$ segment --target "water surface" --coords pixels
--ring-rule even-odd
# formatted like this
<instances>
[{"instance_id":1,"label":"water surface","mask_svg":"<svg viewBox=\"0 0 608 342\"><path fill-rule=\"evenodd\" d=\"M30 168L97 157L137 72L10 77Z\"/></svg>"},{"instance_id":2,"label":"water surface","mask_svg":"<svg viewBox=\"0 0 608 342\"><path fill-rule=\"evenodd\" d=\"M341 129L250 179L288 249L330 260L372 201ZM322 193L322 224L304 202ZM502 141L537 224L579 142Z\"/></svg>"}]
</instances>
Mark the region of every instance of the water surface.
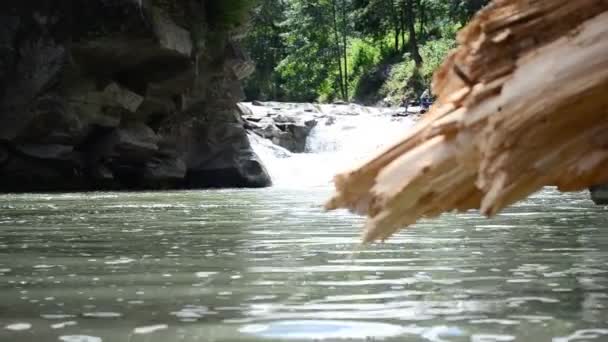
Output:
<instances>
[{"instance_id":1,"label":"water surface","mask_svg":"<svg viewBox=\"0 0 608 342\"><path fill-rule=\"evenodd\" d=\"M384 243L361 248L358 241L362 219L344 212L322 213L319 205L330 195L327 186L308 189L282 189L206 191L155 193L110 193L27 195L5 195L0 197L0 341L159 341L245 341L369 339L396 341L608 341L608 216L602 207L593 206L585 193L561 195L550 189L488 221L473 213L462 215L445 215L437 220L425 221Z\"/></svg>"}]
</instances>

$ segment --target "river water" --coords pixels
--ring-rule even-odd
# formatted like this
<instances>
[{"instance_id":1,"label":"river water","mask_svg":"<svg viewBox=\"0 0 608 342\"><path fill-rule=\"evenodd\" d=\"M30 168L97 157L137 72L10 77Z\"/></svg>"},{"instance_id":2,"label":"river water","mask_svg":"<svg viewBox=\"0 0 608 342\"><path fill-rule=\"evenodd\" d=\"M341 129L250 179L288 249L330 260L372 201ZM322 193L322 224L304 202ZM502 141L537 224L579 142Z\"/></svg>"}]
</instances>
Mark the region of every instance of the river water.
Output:
<instances>
[{"instance_id":1,"label":"river water","mask_svg":"<svg viewBox=\"0 0 608 342\"><path fill-rule=\"evenodd\" d=\"M608 341L608 218L603 207L593 206L586 193L560 194L550 188L488 221L474 213L445 215L438 219L423 221L382 244L361 247L358 242L362 218L343 212L324 213L320 207L330 194L326 172L316 172L341 158L331 158L330 148L304 156L279 156L267 161L279 183L270 189L169 192L1 195L0 200L0 341L118 342L335 340L442 341ZM306 181L307 170L316 177L316 182ZM293 183L296 174L303 184Z\"/></svg>"}]
</instances>

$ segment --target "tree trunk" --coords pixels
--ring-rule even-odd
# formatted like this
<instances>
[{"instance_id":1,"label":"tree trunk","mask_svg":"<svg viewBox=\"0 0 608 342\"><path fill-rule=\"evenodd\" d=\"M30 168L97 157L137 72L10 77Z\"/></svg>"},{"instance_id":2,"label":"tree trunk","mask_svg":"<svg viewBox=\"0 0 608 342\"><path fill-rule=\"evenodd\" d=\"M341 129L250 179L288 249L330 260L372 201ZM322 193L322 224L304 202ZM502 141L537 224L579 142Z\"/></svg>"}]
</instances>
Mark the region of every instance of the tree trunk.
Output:
<instances>
[{"instance_id":1,"label":"tree trunk","mask_svg":"<svg viewBox=\"0 0 608 342\"><path fill-rule=\"evenodd\" d=\"M347 7L346 0L342 0L342 10L343 30L342 37L343 41L344 77L345 101L349 101L348 77L348 57L347 53L348 43L348 20Z\"/></svg>"},{"instance_id":2,"label":"tree trunk","mask_svg":"<svg viewBox=\"0 0 608 342\"><path fill-rule=\"evenodd\" d=\"M421 0L417 0L417 6L419 13L419 18L420 28L419 30L420 34L424 36L426 31L425 27L426 23L426 12L425 7Z\"/></svg>"},{"instance_id":3,"label":"tree trunk","mask_svg":"<svg viewBox=\"0 0 608 342\"><path fill-rule=\"evenodd\" d=\"M421 66L422 62L422 58L420 54L416 35L415 26L415 14L413 6L414 5L413 0L406 0L405 5L405 9L406 23L408 28L409 34L409 46L410 52L417 66Z\"/></svg>"},{"instance_id":4,"label":"tree trunk","mask_svg":"<svg viewBox=\"0 0 608 342\"><path fill-rule=\"evenodd\" d=\"M391 16L391 20L393 24L394 28L394 48L397 53L401 50L399 50L400 24L398 14L398 3L396 7L395 4L393 0L387 0L387 2L384 2L388 5L387 7L389 12Z\"/></svg>"},{"instance_id":5,"label":"tree trunk","mask_svg":"<svg viewBox=\"0 0 608 342\"><path fill-rule=\"evenodd\" d=\"M335 37L335 46L336 54L339 70L340 94L340 95L344 101L346 98L344 77L342 65L342 50L340 46L340 38L338 21L337 17L336 0L332 0L332 10L333 22Z\"/></svg>"},{"instance_id":6,"label":"tree trunk","mask_svg":"<svg viewBox=\"0 0 608 342\"><path fill-rule=\"evenodd\" d=\"M406 49L405 43L406 41L405 37L406 31L406 25L405 20L406 22L405 13L405 3L401 0L400 3L398 10L399 16L399 23L401 34L401 40L402 42L401 47L403 51L404 53Z\"/></svg>"},{"instance_id":7,"label":"tree trunk","mask_svg":"<svg viewBox=\"0 0 608 342\"><path fill-rule=\"evenodd\" d=\"M433 87L437 102L420 122L400 141L361 167L334 177L337 195L325 205L329 209L344 207L369 216L363 240L367 242L388 237L400 228L413 224L420 218L435 217L445 212L478 209L486 215L494 215L504 208L547 186L557 186L560 191L579 191L594 185L608 182L608 66L608 2L592 0L548 0L532 2L528 0L499 0L484 9L459 34L460 47L448 57L434 76Z\"/></svg>"}]
</instances>

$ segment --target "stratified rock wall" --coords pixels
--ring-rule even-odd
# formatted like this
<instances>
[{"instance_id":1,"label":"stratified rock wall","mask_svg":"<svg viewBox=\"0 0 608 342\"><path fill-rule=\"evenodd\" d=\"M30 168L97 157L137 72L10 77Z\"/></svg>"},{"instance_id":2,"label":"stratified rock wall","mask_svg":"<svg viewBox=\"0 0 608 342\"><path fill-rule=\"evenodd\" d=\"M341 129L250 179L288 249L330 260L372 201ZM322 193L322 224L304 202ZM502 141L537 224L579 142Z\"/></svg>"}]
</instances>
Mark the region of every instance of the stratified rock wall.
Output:
<instances>
[{"instance_id":1,"label":"stratified rock wall","mask_svg":"<svg viewBox=\"0 0 608 342\"><path fill-rule=\"evenodd\" d=\"M17 191L231 187L258 187L270 185L270 180L263 166L250 147L236 104L242 97L240 81L252 71L252 65L240 48L229 27L217 25L218 16L209 9L208 1L192 0L18 0L4 0L0 6L0 151L0 191Z\"/></svg>"}]
</instances>

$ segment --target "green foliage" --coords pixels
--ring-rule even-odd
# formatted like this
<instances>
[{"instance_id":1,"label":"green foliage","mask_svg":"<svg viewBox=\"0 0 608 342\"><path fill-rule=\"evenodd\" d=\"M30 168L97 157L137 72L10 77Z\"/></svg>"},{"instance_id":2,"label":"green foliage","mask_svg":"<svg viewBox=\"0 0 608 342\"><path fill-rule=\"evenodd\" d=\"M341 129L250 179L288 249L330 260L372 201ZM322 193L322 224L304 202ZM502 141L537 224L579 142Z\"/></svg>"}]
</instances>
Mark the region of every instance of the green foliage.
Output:
<instances>
[{"instance_id":1,"label":"green foliage","mask_svg":"<svg viewBox=\"0 0 608 342\"><path fill-rule=\"evenodd\" d=\"M257 2L257 0L207 0L205 3L206 8L210 22L215 28L222 29L231 29L245 23L249 12Z\"/></svg>"},{"instance_id":2,"label":"green foliage","mask_svg":"<svg viewBox=\"0 0 608 342\"><path fill-rule=\"evenodd\" d=\"M348 93L349 100L375 102L385 97L395 104L400 103L406 96L413 100L430 85L433 73L455 44L456 33L474 12L486 4L490 0L256 0L260 3L253 12L253 27L245 43L257 66L256 72L247 84L246 94L249 99L268 99L286 101L330 101L341 98ZM412 56L421 56L422 62L417 65L412 60ZM237 0L236 3L246 4L254 0ZM230 12L243 13L233 8Z\"/></svg>"},{"instance_id":3,"label":"green foliage","mask_svg":"<svg viewBox=\"0 0 608 342\"><path fill-rule=\"evenodd\" d=\"M420 71L423 78L425 87L430 87L431 78L435 70L441 65L448 54L456 45L453 39L444 38L442 39L429 41L421 47L421 54L425 62L424 63Z\"/></svg>"},{"instance_id":4,"label":"green foliage","mask_svg":"<svg viewBox=\"0 0 608 342\"><path fill-rule=\"evenodd\" d=\"M348 55L348 61L350 68L350 72L348 80L349 93L351 96L350 100L356 97L364 96L366 92L363 88L367 85L365 81L366 80L366 76L373 72L382 59L382 51L378 46L368 41L360 39L354 39L351 43Z\"/></svg>"},{"instance_id":5,"label":"green foliage","mask_svg":"<svg viewBox=\"0 0 608 342\"><path fill-rule=\"evenodd\" d=\"M286 20L285 13L286 7L282 0L260 0L259 5L252 11L251 22L252 24L247 38L244 43L251 57L256 62L256 72L246 81L245 88L246 96L251 99L258 99L262 100L279 99L281 92L280 88L281 78L280 74L274 70L280 62L286 57L286 48L283 37L286 28L281 24Z\"/></svg>"},{"instance_id":6,"label":"green foliage","mask_svg":"<svg viewBox=\"0 0 608 342\"><path fill-rule=\"evenodd\" d=\"M424 89L430 88L433 74L441 64L450 51L456 45L453 39L444 38L442 39L429 41L421 47L421 53L424 63L421 68L416 68L415 64L412 59L394 65L388 79L381 90L381 94L388 99L389 103L396 105L400 104L404 98L411 100L416 99Z\"/></svg>"},{"instance_id":7,"label":"green foliage","mask_svg":"<svg viewBox=\"0 0 608 342\"><path fill-rule=\"evenodd\" d=\"M380 92L382 97L387 98L389 103L396 105L400 103L405 98L413 100L415 96L414 89L408 86L414 78L416 66L413 60L407 60L392 66L390 73Z\"/></svg>"},{"instance_id":8,"label":"green foliage","mask_svg":"<svg viewBox=\"0 0 608 342\"><path fill-rule=\"evenodd\" d=\"M324 67L322 63L307 63L302 61L307 60L313 60L321 54L316 46L307 46L298 50L298 53L292 54L288 56L280 62L276 69L281 81L280 90L281 94L287 94L289 99L294 98L300 101L316 101L320 94L319 91L323 89L329 89L328 69Z\"/></svg>"}]
</instances>

